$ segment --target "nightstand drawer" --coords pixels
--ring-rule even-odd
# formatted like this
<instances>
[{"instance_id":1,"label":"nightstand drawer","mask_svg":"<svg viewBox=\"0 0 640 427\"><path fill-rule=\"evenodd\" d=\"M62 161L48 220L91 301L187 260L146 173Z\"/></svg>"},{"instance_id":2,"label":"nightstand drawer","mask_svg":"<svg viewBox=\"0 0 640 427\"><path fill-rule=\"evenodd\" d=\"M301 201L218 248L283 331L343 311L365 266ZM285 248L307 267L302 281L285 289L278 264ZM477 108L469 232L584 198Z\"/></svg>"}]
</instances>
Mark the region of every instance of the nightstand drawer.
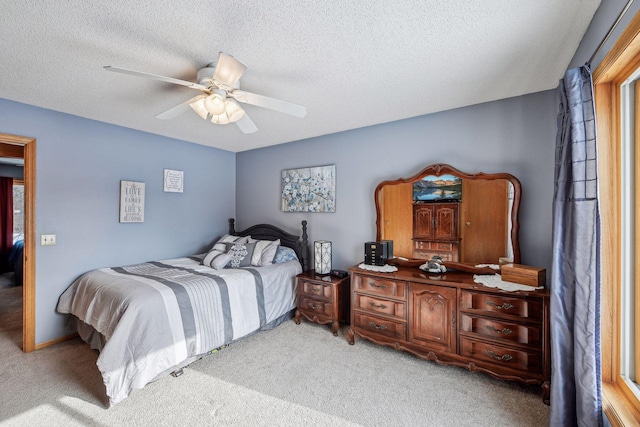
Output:
<instances>
[{"instance_id":1,"label":"nightstand drawer","mask_svg":"<svg viewBox=\"0 0 640 427\"><path fill-rule=\"evenodd\" d=\"M523 372L533 373L538 374L542 373L542 357L540 352L523 350L493 344L461 337L460 342L461 350L461 356L470 357L476 360L488 362L503 367L509 368Z\"/></svg>"},{"instance_id":2,"label":"nightstand drawer","mask_svg":"<svg viewBox=\"0 0 640 427\"><path fill-rule=\"evenodd\" d=\"M405 303L399 302L358 294L354 294L354 308L376 313L395 317L403 320L405 319L406 307Z\"/></svg>"},{"instance_id":3,"label":"nightstand drawer","mask_svg":"<svg viewBox=\"0 0 640 427\"><path fill-rule=\"evenodd\" d=\"M526 325L474 316L470 315L462 314L460 328L461 332L466 332L504 341L517 343L535 348L540 350L541 344L541 332L540 327L531 325Z\"/></svg>"},{"instance_id":4,"label":"nightstand drawer","mask_svg":"<svg viewBox=\"0 0 640 427\"><path fill-rule=\"evenodd\" d=\"M357 312L354 312L354 316L353 323L356 329L360 329L397 340L406 340L406 324L404 323L388 320L373 316Z\"/></svg>"},{"instance_id":5,"label":"nightstand drawer","mask_svg":"<svg viewBox=\"0 0 640 427\"><path fill-rule=\"evenodd\" d=\"M479 313L483 312L492 315L503 315L521 318L525 318L536 321L541 321L543 317L543 305L541 300L520 298L497 295L479 292L473 292L464 290L461 294L460 305L461 310L475 311Z\"/></svg>"},{"instance_id":6,"label":"nightstand drawer","mask_svg":"<svg viewBox=\"0 0 640 427\"><path fill-rule=\"evenodd\" d=\"M307 313L312 313L316 315L325 316L331 318L333 314L333 306L332 302L328 302L324 301L314 298L302 297L299 303L299 310L303 311Z\"/></svg>"},{"instance_id":7,"label":"nightstand drawer","mask_svg":"<svg viewBox=\"0 0 640 427\"><path fill-rule=\"evenodd\" d=\"M331 300L333 296L333 289L331 285L327 285L311 282L306 281L302 281L301 287L302 287L301 291L303 295L307 295L312 297L325 299L327 300Z\"/></svg>"},{"instance_id":8,"label":"nightstand drawer","mask_svg":"<svg viewBox=\"0 0 640 427\"><path fill-rule=\"evenodd\" d=\"M406 295L406 283L403 281L397 281L390 279L383 279L366 276L354 275L353 279L354 281L353 286L354 290L377 294L404 299Z\"/></svg>"}]
</instances>

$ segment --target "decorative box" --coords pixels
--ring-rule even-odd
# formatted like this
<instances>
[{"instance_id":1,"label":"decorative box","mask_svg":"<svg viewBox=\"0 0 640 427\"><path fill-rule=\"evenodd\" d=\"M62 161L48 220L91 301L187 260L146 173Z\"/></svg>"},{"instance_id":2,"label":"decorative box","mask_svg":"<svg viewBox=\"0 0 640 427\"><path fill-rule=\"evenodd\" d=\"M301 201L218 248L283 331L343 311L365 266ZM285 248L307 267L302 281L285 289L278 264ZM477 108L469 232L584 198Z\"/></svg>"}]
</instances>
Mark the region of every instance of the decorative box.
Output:
<instances>
[{"instance_id":1,"label":"decorative box","mask_svg":"<svg viewBox=\"0 0 640 427\"><path fill-rule=\"evenodd\" d=\"M373 242L366 242L364 247L365 257L365 264L381 266L385 265L388 259L393 257L393 242L386 240L387 241Z\"/></svg>"},{"instance_id":2,"label":"decorative box","mask_svg":"<svg viewBox=\"0 0 640 427\"><path fill-rule=\"evenodd\" d=\"M544 286L546 282L546 269L531 266L509 263L501 266L501 272L502 280L536 287Z\"/></svg>"}]
</instances>

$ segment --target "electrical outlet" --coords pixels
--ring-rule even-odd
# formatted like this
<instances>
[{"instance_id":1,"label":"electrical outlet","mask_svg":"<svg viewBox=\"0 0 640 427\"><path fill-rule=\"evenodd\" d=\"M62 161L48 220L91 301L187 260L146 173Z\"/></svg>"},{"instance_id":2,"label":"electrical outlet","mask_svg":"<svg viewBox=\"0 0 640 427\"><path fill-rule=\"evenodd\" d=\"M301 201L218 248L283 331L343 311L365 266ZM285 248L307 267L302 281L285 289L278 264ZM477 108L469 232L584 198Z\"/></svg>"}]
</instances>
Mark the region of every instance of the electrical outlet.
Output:
<instances>
[{"instance_id":1,"label":"electrical outlet","mask_svg":"<svg viewBox=\"0 0 640 427\"><path fill-rule=\"evenodd\" d=\"M41 236L41 246L56 245L56 234L44 234L42 235Z\"/></svg>"}]
</instances>

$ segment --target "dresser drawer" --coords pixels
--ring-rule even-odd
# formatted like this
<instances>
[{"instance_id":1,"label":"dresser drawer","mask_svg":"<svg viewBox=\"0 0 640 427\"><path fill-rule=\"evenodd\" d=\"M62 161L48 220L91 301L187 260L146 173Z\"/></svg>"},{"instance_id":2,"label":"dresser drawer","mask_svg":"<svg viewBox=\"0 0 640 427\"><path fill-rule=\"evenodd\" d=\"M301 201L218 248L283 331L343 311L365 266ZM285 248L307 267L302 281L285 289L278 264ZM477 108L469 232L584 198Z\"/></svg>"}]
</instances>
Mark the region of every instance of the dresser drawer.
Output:
<instances>
[{"instance_id":1,"label":"dresser drawer","mask_svg":"<svg viewBox=\"0 0 640 427\"><path fill-rule=\"evenodd\" d=\"M327 285L306 281L302 281L302 287L301 292L303 296L307 295L311 297L320 298L331 300L333 295L333 289L331 285Z\"/></svg>"},{"instance_id":2,"label":"dresser drawer","mask_svg":"<svg viewBox=\"0 0 640 427\"><path fill-rule=\"evenodd\" d=\"M353 289L357 291L361 291L369 293L374 293L382 295L404 299L406 295L406 282L389 279L376 278L367 276L354 275L353 279Z\"/></svg>"},{"instance_id":3,"label":"dresser drawer","mask_svg":"<svg viewBox=\"0 0 640 427\"><path fill-rule=\"evenodd\" d=\"M461 314L460 332L467 332L487 337L521 344L540 349L541 343L541 331L539 326L523 325L506 321L502 321L485 318L465 314Z\"/></svg>"},{"instance_id":4,"label":"dresser drawer","mask_svg":"<svg viewBox=\"0 0 640 427\"><path fill-rule=\"evenodd\" d=\"M469 357L479 361L491 362L494 365L534 374L542 374L542 357L540 352L523 350L483 342L461 337L460 342L460 354L465 357Z\"/></svg>"},{"instance_id":5,"label":"dresser drawer","mask_svg":"<svg viewBox=\"0 0 640 427\"><path fill-rule=\"evenodd\" d=\"M298 309L310 315L314 315L325 316L331 318L333 314L333 303L325 301L315 298L311 298L303 296L299 302Z\"/></svg>"},{"instance_id":6,"label":"dresser drawer","mask_svg":"<svg viewBox=\"0 0 640 427\"><path fill-rule=\"evenodd\" d=\"M355 312L353 322L354 328L373 333L397 340L406 340L406 324L390 320L386 320L381 318L357 312Z\"/></svg>"},{"instance_id":7,"label":"dresser drawer","mask_svg":"<svg viewBox=\"0 0 640 427\"><path fill-rule=\"evenodd\" d=\"M397 302L360 294L354 294L354 308L368 311L399 318L405 320L406 306L405 302Z\"/></svg>"},{"instance_id":8,"label":"dresser drawer","mask_svg":"<svg viewBox=\"0 0 640 427\"><path fill-rule=\"evenodd\" d=\"M461 310L470 310L482 313L482 312L494 315L505 315L522 318L526 318L535 321L542 321L543 315L543 304L541 300L520 298L463 290L461 294L460 307Z\"/></svg>"}]
</instances>

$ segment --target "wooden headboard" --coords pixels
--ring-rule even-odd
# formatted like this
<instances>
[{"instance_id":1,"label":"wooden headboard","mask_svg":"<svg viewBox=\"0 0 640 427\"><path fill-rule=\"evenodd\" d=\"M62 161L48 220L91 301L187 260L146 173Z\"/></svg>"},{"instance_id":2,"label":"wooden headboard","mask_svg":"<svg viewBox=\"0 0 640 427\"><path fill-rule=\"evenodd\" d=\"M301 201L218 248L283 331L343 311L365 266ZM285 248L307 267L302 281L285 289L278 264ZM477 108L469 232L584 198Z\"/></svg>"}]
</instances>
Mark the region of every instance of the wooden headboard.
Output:
<instances>
[{"instance_id":1,"label":"wooden headboard","mask_svg":"<svg viewBox=\"0 0 640 427\"><path fill-rule=\"evenodd\" d=\"M268 224L258 224L241 231L235 231L235 218L229 218L229 235L250 236L254 239L261 240L275 240L280 239L281 245L292 248L296 253L304 271L310 270L309 253L307 229L307 220L301 222L302 231L300 235L291 234L276 226Z\"/></svg>"}]
</instances>

